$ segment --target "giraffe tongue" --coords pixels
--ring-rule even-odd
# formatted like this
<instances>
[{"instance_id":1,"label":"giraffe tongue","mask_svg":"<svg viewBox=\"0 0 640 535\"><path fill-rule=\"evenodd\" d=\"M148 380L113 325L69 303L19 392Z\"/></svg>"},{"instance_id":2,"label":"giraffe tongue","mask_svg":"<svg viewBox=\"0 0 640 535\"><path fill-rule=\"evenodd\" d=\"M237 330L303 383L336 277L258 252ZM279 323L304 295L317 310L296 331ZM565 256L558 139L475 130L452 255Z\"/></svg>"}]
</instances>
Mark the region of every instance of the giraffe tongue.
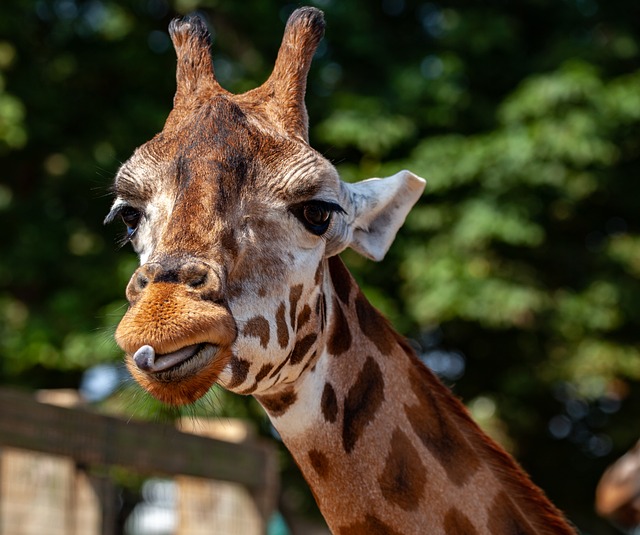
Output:
<instances>
[{"instance_id":1,"label":"giraffe tongue","mask_svg":"<svg viewBox=\"0 0 640 535\"><path fill-rule=\"evenodd\" d=\"M201 344L195 344L180 349L171 353L161 355L156 353L153 347L149 345L145 345L139 348L133 355L133 359L139 369L149 372L157 372L165 370L174 366L192 357L198 350Z\"/></svg>"}]
</instances>

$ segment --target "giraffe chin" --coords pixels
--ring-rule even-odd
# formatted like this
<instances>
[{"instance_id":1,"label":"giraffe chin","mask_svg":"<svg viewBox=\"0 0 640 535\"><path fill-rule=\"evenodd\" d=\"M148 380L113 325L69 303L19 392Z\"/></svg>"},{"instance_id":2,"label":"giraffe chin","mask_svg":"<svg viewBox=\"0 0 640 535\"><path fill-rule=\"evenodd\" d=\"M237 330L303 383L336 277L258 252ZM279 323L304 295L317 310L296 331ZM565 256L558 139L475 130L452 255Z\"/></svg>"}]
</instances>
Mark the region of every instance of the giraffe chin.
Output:
<instances>
[{"instance_id":1,"label":"giraffe chin","mask_svg":"<svg viewBox=\"0 0 640 535\"><path fill-rule=\"evenodd\" d=\"M205 394L213 385L217 381L218 377L231 358L231 352L223 349L219 346L207 343L203 343L185 347L168 354L155 354L153 347L146 345L141 347L133 354L127 354L126 365L134 379L148 392L159 401L171 405L185 405L193 403Z\"/></svg>"}]
</instances>

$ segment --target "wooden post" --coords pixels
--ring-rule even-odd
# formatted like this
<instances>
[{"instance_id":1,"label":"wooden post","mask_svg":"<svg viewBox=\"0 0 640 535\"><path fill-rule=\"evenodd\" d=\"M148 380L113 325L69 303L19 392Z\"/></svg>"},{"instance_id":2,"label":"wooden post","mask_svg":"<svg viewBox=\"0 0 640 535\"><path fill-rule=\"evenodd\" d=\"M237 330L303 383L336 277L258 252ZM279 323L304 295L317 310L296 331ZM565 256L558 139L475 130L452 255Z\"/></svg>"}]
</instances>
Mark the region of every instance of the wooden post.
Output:
<instances>
[{"instance_id":1,"label":"wooden post","mask_svg":"<svg viewBox=\"0 0 640 535\"><path fill-rule=\"evenodd\" d=\"M112 535L115 531L114 518L115 488L108 478L93 475L91 470L118 466L139 474L173 476L188 483L180 499L195 505L180 532L195 535L206 529L219 533L263 534L275 508L278 486L277 458L273 446L251 439L231 441L227 433L225 441L212 438L239 426L232 423L195 423L195 433L184 433L165 425L122 420L80 409L37 402L31 395L0 387L0 535ZM231 510L239 528L216 528L210 515L212 501L219 504L218 510ZM229 505L222 505L232 488L237 498Z\"/></svg>"},{"instance_id":2,"label":"wooden post","mask_svg":"<svg viewBox=\"0 0 640 535\"><path fill-rule=\"evenodd\" d=\"M0 535L67 535L74 532L71 510L73 497L72 489L75 472L75 465L71 459L10 448L3 448L0 457ZM100 534L88 532L87 535Z\"/></svg>"},{"instance_id":3,"label":"wooden post","mask_svg":"<svg viewBox=\"0 0 640 535\"><path fill-rule=\"evenodd\" d=\"M109 506L116 503L115 488L108 479L90 475L75 463L71 458L9 447L0 449L0 535L40 535L44 533L55 535L113 535L113 513ZM76 407L82 403L77 391L67 390L38 391L37 398L40 402L63 407Z\"/></svg>"},{"instance_id":4,"label":"wooden post","mask_svg":"<svg viewBox=\"0 0 640 535\"><path fill-rule=\"evenodd\" d=\"M259 493L252 493L245 487L235 483L183 476L176 477L178 488L178 529L175 535L204 535L214 532L229 535L265 535L269 519L274 510L277 493L277 468L274 455L269 455L265 453L265 460L271 464L265 472L269 473L269 488L262 488ZM178 424L182 431L241 444L257 443L254 433L246 422L228 419L222 420L184 419Z\"/></svg>"},{"instance_id":5,"label":"wooden post","mask_svg":"<svg viewBox=\"0 0 640 535\"><path fill-rule=\"evenodd\" d=\"M270 452L261 445L249 443L235 444L180 432L165 425L147 422L129 421L84 410L61 407L37 402L31 396L12 390L0 388L0 445L9 446L71 457L78 463L89 466L121 466L140 473L172 475L190 475L239 483L252 489L263 488L266 481L265 473L266 457Z\"/></svg>"}]
</instances>

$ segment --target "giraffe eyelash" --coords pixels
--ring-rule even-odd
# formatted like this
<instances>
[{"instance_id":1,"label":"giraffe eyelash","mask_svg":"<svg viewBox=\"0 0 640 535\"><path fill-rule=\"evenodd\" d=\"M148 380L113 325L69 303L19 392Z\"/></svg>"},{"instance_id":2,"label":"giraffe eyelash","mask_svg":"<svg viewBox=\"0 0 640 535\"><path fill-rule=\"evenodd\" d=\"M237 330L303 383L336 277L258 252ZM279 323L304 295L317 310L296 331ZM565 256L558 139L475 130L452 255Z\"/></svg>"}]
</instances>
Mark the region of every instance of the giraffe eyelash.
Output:
<instances>
[{"instance_id":1,"label":"giraffe eyelash","mask_svg":"<svg viewBox=\"0 0 640 535\"><path fill-rule=\"evenodd\" d=\"M115 205L107 216L104 221L105 224L113 222L118 217L120 217L127 228L125 233L118 241L118 245L121 247L132 241L138 230L140 223L144 216L144 212L130 205L123 202L123 203Z\"/></svg>"}]
</instances>

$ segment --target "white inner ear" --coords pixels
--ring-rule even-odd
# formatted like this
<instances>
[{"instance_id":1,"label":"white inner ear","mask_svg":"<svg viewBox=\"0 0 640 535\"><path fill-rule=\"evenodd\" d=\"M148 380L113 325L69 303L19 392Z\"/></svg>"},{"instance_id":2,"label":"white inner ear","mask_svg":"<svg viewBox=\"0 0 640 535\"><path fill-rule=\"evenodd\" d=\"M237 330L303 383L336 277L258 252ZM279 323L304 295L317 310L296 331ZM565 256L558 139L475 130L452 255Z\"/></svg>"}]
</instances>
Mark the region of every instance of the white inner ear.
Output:
<instances>
[{"instance_id":1,"label":"white inner ear","mask_svg":"<svg viewBox=\"0 0 640 535\"><path fill-rule=\"evenodd\" d=\"M408 213L420 197L426 184L425 180L408 171L404 170L392 176L385 178L374 178L352 184L344 184L349 194L351 204L350 209L353 218L350 223L351 239L347 245L364 256L376 261L382 260L392 243L399 229L403 224Z\"/></svg>"}]
</instances>

